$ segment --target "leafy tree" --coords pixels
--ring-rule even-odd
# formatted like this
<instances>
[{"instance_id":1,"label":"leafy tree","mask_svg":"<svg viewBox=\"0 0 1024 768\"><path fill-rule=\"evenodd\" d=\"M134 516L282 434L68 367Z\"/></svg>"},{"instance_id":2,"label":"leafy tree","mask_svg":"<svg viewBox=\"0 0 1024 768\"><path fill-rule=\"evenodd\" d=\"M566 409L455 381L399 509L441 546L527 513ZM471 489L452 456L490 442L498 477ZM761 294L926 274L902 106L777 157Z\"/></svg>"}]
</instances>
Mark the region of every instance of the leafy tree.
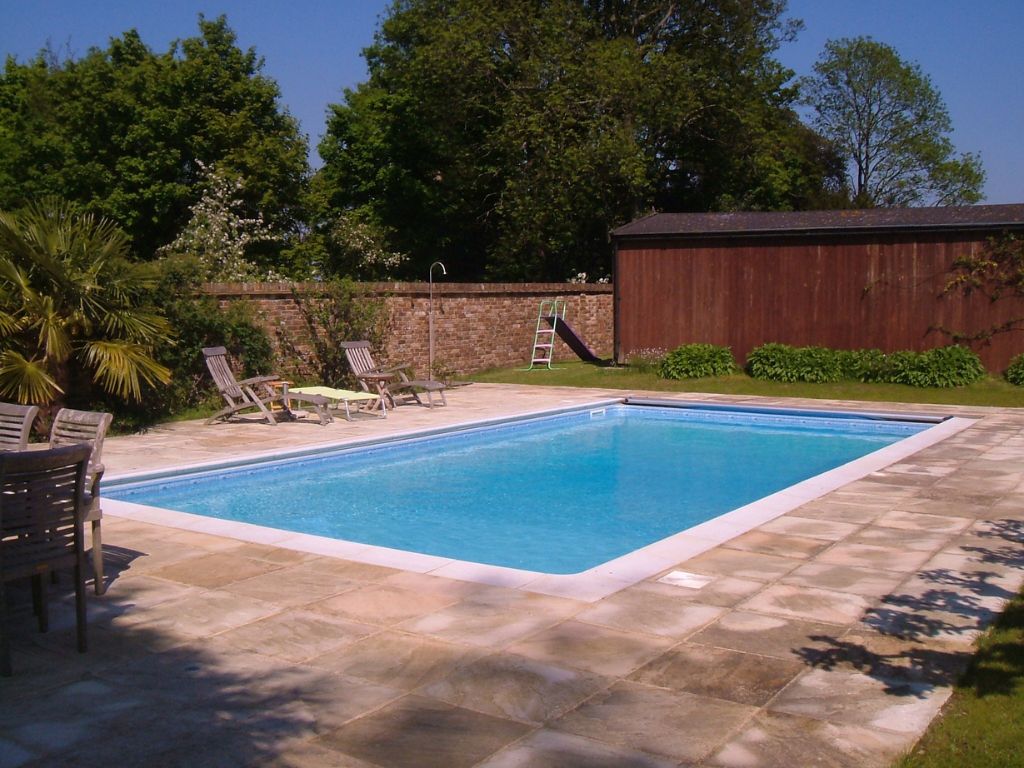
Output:
<instances>
[{"instance_id":1,"label":"leafy tree","mask_svg":"<svg viewBox=\"0 0 1024 768\"><path fill-rule=\"evenodd\" d=\"M771 54L795 29L781 21L784 0L617 0L397 0L365 54L371 77L332 108L320 153L325 161L313 184L323 227L340 212L357 210L389 236L389 249L410 254L405 274L419 276L439 257L462 279L562 279L575 273L608 274L610 260L607 230L655 207L670 210L746 207L788 208L812 204L828 185L827 146L810 141L791 108L796 92L784 86L790 75Z\"/></svg>"},{"instance_id":2,"label":"leafy tree","mask_svg":"<svg viewBox=\"0 0 1024 768\"><path fill-rule=\"evenodd\" d=\"M261 74L262 62L253 49L240 50L224 16L211 20L199 16L199 35L172 44L166 53L154 53L133 29L111 40L107 49L91 48L83 58L62 60L49 49L23 65L9 56L0 78L0 208L15 209L45 194L60 194L80 209L114 219L131 237L136 254L149 259L158 247L171 241L189 218L189 207L201 196L204 162L244 181L243 198L249 216L260 210L278 231L292 231L303 215L297 205L308 171L305 142L294 119L280 108L277 84ZM272 261L273 248L261 260Z\"/></svg>"},{"instance_id":3,"label":"leafy tree","mask_svg":"<svg viewBox=\"0 0 1024 768\"><path fill-rule=\"evenodd\" d=\"M921 204L954 205L977 203L981 198L984 173L979 157L970 153L956 156L949 135L953 128L945 103L927 75L916 64L903 61L893 47L866 37L829 41L814 68L816 75L804 81L805 99L816 111L815 128L836 146L848 162L855 202L861 207L917 205Z\"/></svg>"},{"instance_id":4,"label":"leafy tree","mask_svg":"<svg viewBox=\"0 0 1024 768\"><path fill-rule=\"evenodd\" d=\"M95 383L105 392L123 400L141 400L143 385L167 384L170 371L153 359L154 346L168 342L171 329L159 310L145 302L156 278L152 266L128 261L128 239L112 222L87 214L76 214L66 202L48 197L17 214L0 211L0 396L24 403L47 403L66 398L88 402L87 394Z\"/></svg>"}]
</instances>

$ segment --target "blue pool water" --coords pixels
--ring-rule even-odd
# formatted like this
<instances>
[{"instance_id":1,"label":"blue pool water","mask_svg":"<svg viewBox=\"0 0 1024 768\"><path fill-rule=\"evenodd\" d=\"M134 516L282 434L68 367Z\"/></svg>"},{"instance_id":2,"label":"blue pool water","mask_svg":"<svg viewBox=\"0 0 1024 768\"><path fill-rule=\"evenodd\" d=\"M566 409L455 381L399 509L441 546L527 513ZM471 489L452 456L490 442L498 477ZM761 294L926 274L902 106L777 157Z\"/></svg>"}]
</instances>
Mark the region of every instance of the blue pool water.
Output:
<instances>
[{"instance_id":1,"label":"blue pool water","mask_svg":"<svg viewBox=\"0 0 1024 768\"><path fill-rule=\"evenodd\" d=\"M470 561L552 573L575 573L615 558L840 465L927 428L928 424L814 416L793 416L714 409L616 406L596 411L584 411L304 457L135 484L112 485L105 493L111 498L214 517Z\"/></svg>"}]
</instances>

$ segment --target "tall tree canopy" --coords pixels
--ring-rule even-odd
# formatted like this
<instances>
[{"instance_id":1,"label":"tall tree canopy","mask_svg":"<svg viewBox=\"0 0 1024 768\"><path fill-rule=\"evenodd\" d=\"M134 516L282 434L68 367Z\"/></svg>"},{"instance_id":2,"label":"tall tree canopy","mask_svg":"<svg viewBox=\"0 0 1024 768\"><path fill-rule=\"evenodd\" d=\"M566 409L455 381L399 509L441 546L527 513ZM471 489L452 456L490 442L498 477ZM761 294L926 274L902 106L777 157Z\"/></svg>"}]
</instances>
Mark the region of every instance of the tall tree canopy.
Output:
<instances>
[{"instance_id":1,"label":"tall tree canopy","mask_svg":"<svg viewBox=\"0 0 1024 768\"><path fill-rule=\"evenodd\" d=\"M815 126L847 159L854 200L859 206L957 205L979 202L985 175L979 157L971 154L956 156L949 135L953 127L946 105L928 76L916 64L903 61L893 47L866 37L829 41L814 68L816 75L805 80L806 100L816 111Z\"/></svg>"},{"instance_id":2,"label":"tall tree canopy","mask_svg":"<svg viewBox=\"0 0 1024 768\"><path fill-rule=\"evenodd\" d=\"M200 16L198 36L173 43L165 54L154 53L133 29L111 40L107 49L92 48L80 59L61 60L50 50L23 64L8 56L0 81L0 209L16 209L47 194L60 194L81 210L101 214L118 223L131 237L136 255L150 259L158 246L171 242L189 216L189 207L202 195L203 162L244 180L244 198L251 212L261 211L279 229L294 227L297 201L307 172L307 144L295 120L280 108L278 85L261 74L262 62L253 49L241 50L224 16L211 21Z\"/></svg>"},{"instance_id":3,"label":"tall tree canopy","mask_svg":"<svg viewBox=\"0 0 1024 768\"><path fill-rule=\"evenodd\" d=\"M320 149L325 164L313 182L322 228L328 231L339 216L355 216L386 235L389 249L410 255L401 269L421 277L430 262L441 257L461 279L562 279L582 271L596 277L609 271L608 229L655 207L665 210L814 207L832 202L828 195L840 187L831 149L797 120L791 108L796 93L785 86L791 75L771 55L795 28L781 21L785 0L396 0L366 55L370 78L333 107Z\"/></svg>"}]
</instances>

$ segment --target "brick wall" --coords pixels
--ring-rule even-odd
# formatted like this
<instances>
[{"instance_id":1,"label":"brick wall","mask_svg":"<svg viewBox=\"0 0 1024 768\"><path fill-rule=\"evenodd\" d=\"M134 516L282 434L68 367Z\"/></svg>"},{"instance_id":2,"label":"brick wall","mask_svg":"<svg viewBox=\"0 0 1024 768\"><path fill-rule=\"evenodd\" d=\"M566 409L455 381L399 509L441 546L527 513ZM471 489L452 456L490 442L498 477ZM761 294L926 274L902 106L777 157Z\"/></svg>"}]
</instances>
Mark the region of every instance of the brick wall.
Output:
<instances>
[{"instance_id":1,"label":"brick wall","mask_svg":"<svg viewBox=\"0 0 1024 768\"><path fill-rule=\"evenodd\" d=\"M566 300L566 319L599 357L611 357L613 341L612 286L604 284L488 284L435 282L433 288L434 344L435 369L442 367L460 375L490 368L529 365L540 300L558 298ZM385 350L375 352L379 365L384 360L412 363L420 375L427 373L428 363L430 294L428 283L367 283L362 285L369 296L383 299L390 318L391 333ZM308 339L303 318L293 297L291 284L208 284L203 293L216 297L221 304L247 299L257 306L257 314L274 343L282 330L301 348ZM573 354L560 340L555 346L554 361L575 359ZM296 289L306 294L316 294L317 284L300 284Z\"/></svg>"}]
</instances>

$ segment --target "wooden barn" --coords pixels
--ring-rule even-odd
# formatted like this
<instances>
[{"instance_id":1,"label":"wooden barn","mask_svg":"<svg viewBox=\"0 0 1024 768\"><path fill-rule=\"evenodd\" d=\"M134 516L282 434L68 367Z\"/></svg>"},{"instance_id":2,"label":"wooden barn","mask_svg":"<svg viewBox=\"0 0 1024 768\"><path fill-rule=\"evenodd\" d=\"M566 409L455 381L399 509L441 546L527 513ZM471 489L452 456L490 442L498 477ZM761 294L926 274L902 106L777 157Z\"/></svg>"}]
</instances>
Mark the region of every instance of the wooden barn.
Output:
<instances>
[{"instance_id":1,"label":"wooden barn","mask_svg":"<svg viewBox=\"0 0 1024 768\"><path fill-rule=\"evenodd\" d=\"M729 346L740 364L752 349L766 342L824 346L839 349L923 350L953 342L946 330L968 335L1024 316L1024 300L1004 298L994 302L977 292L969 296L945 291L956 257L981 253L991 240L1007 233L1024 234L1024 204L961 207L793 212L685 213L653 214L617 229L612 234L615 250L614 340L615 360L625 362L634 350L671 349L685 343L710 343ZM1013 356L1024 351L1024 329L994 334L989 341L970 343L991 371L1002 371Z\"/></svg>"}]
</instances>

